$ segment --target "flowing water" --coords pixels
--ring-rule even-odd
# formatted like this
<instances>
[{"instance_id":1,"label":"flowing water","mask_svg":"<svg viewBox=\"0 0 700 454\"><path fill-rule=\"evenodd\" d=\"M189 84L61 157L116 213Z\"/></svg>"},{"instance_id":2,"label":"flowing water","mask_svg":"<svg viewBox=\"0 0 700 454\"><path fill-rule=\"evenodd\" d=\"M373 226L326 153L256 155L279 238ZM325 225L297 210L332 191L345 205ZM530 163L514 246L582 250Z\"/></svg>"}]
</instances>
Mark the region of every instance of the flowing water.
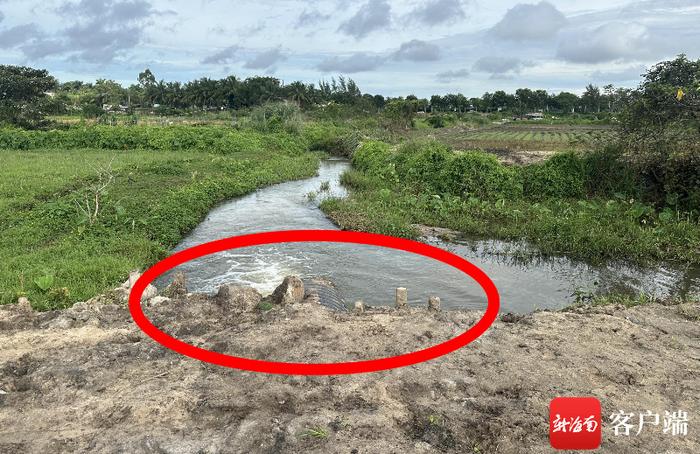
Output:
<instances>
[{"instance_id":1,"label":"flowing water","mask_svg":"<svg viewBox=\"0 0 700 454\"><path fill-rule=\"evenodd\" d=\"M443 308L485 309L483 290L471 278L441 262L405 252L379 247L337 243L288 243L231 250L203 257L180 266L175 270L186 272L190 291L213 292L223 283L235 283L254 286L264 294L271 292L286 275L295 274L303 277L324 276L335 282L346 301L351 303L360 299L371 305L393 304L395 287L407 287L410 304L425 305L429 295L441 296ZM513 244L494 241L471 241L447 243L431 238L430 243L466 258L487 273L498 287L502 301L502 310L523 313L538 309L558 309L574 301L577 294L610 290L652 294L661 297L686 293L700 288L700 269L682 271L668 267L640 269L619 265L596 267L564 258L557 258L520 263L508 251ZM331 160L322 161L317 177L274 185L225 203L212 210L207 217L175 250L180 250L217 239L249 233L279 230L310 229L337 229L317 207L324 197L344 197L346 193L338 178L350 166L346 160ZM162 287L172 277L170 272L158 280L156 284Z\"/></svg>"}]
</instances>

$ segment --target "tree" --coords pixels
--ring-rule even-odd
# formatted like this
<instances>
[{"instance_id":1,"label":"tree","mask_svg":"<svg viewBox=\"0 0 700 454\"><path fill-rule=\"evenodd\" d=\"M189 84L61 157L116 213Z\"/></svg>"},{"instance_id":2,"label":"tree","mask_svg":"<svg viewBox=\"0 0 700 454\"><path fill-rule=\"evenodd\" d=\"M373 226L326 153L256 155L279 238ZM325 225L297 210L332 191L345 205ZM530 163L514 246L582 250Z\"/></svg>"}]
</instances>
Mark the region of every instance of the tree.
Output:
<instances>
[{"instance_id":1,"label":"tree","mask_svg":"<svg viewBox=\"0 0 700 454\"><path fill-rule=\"evenodd\" d=\"M57 81L44 70L39 70L25 67L0 65L0 123L4 123L29 128L33 128L41 126L45 123L46 103L47 92L54 90L58 87Z\"/></svg>"},{"instance_id":2,"label":"tree","mask_svg":"<svg viewBox=\"0 0 700 454\"><path fill-rule=\"evenodd\" d=\"M153 105L154 101L153 100L154 96L153 89L156 84L156 79L154 75L149 68L138 74L138 83L142 90L143 96L143 101L149 105Z\"/></svg>"},{"instance_id":3,"label":"tree","mask_svg":"<svg viewBox=\"0 0 700 454\"><path fill-rule=\"evenodd\" d=\"M299 81L295 81L287 86L286 89L288 95L292 100L296 102L299 107L303 107L307 105L310 99L308 87L303 83Z\"/></svg>"},{"instance_id":4,"label":"tree","mask_svg":"<svg viewBox=\"0 0 700 454\"><path fill-rule=\"evenodd\" d=\"M625 108L620 116L622 141L629 159L644 176L650 192L655 193L657 201L700 212L700 60L692 61L680 54L676 59L659 63L647 72L639 88L630 93Z\"/></svg>"},{"instance_id":5,"label":"tree","mask_svg":"<svg viewBox=\"0 0 700 454\"><path fill-rule=\"evenodd\" d=\"M388 102L385 108L384 113L385 118L387 118L391 127L407 129L413 127L416 110L416 105L414 101L399 99L395 99Z\"/></svg>"},{"instance_id":6,"label":"tree","mask_svg":"<svg viewBox=\"0 0 700 454\"><path fill-rule=\"evenodd\" d=\"M558 95L554 96L552 100L554 104L557 109L564 113L575 113L576 109L580 103L580 99L576 94L567 92L560 92Z\"/></svg>"},{"instance_id":7,"label":"tree","mask_svg":"<svg viewBox=\"0 0 700 454\"><path fill-rule=\"evenodd\" d=\"M589 84L586 88L584 93L581 98L585 108L585 112L595 112L599 113L601 110L602 96L599 87Z\"/></svg>"},{"instance_id":8,"label":"tree","mask_svg":"<svg viewBox=\"0 0 700 454\"><path fill-rule=\"evenodd\" d=\"M143 72L139 73L138 78L139 85L145 89L156 84L156 78L150 69L146 68Z\"/></svg>"},{"instance_id":9,"label":"tree","mask_svg":"<svg viewBox=\"0 0 700 454\"><path fill-rule=\"evenodd\" d=\"M533 91L527 88L521 88L516 90L515 96L517 100L519 113L523 114L526 111L531 111L535 109L536 101L535 95Z\"/></svg>"}]
</instances>

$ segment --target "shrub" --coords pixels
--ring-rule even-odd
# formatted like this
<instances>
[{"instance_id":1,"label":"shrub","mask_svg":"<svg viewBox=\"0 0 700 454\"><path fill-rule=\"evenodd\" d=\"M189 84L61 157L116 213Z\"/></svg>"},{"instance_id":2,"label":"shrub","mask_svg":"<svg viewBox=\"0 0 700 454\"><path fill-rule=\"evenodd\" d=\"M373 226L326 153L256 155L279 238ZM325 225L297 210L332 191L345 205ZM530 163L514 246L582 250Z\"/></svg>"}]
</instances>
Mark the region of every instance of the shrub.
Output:
<instances>
[{"instance_id":1,"label":"shrub","mask_svg":"<svg viewBox=\"0 0 700 454\"><path fill-rule=\"evenodd\" d=\"M443 128L447 126L447 121L443 115L439 114L434 114L427 118L427 122L431 127L436 128Z\"/></svg>"},{"instance_id":2,"label":"shrub","mask_svg":"<svg viewBox=\"0 0 700 454\"><path fill-rule=\"evenodd\" d=\"M581 159L573 153L562 153L553 156L543 163L533 164L521 168L524 193L527 197L535 199L556 198L573 198L585 196L585 176L583 163Z\"/></svg>"},{"instance_id":3,"label":"shrub","mask_svg":"<svg viewBox=\"0 0 700 454\"><path fill-rule=\"evenodd\" d=\"M332 155L338 156L351 157L360 144L360 135L358 131L351 130L330 124L312 124L305 126L302 135L307 143L308 149L312 151L322 151Z\"/></svg>"},{"instance_id":4,"label":"shrub","mask_svg":"<svg viewBox=\"0 0 700 454\"><path fill-rule=\"evenodd\" d=\"M623 194L627 196L638 197L639 193L638 177L631 167L624 160L622 148L615 145L607 145L585 153L581 158L585 177L585 191L588 195L606 197L618 194Z\"/></svg>"},{"instance_id":5,"label":"shrub","mask_svg":"<svg viewBox=\"0 0 700 454\"><path fill-rule=\"evenodd\" d=\"M373 141L369 141L362 144L353 155L352 162L354 167L361 171L377 174L381 174L388 166L390 162L390 145L383 142Z\"/></svg>"},{"instance_id":6,"label":"shrub","mask_svg":"<svg viewBox=\"0 0 700 454\"><path fill-rule=\"evenodd\" d=\"M523 186L516 169L501 164L494 155L475 151L457 154L449 161L438 177L447 192L464 197L474 197L487 200L507 199L523 197Z\"/></svg>"},{"instance_id":7,"label":"shrub","mask_svg":"<svg viewBox=\"0 0 700 454\"><path fill-rule=\"evenodd\" d=\"M398 174L408 182L426 186L437 192L441 192L445 189L441 181L440 174L445 165L452 157L452 152L450 148L445 145L433 140L434 141L410 141L400 146L393 160Z\"/></svg>"},{"instance_id":8,"label":"shrub","mask_svg":"<svg viewBox=\"0 0 700 454\"><path fill-rule=\"evenodd\" d=\"M248 130L239 131L223 127L211 126L194 127L190 126L112 126L98 125L89 127L79 126L62 130L40 131L30 131L12 128L0 129L0 148L11 149L32 149L49 148L54 149L93 148L117 150L127 150L138 149L164 151L191 149L225 154L246 151L270 149L292 154L298 153L306 149L304 141L297 136L285 132L265 133Z\"/></svg>"},{"instance_id":9,"label":"shrub","mask_svg":"<svg viewBox=\"0 0 700 454\"><path fill-rule=\"evenodd\" d=\"M269 103L253 108L248 118L250 127L261 132L267 132L284 131L292 133L297 133L301 131L301 112L298 106L288 103L279 102L275 103Z\"/></svg>"}]
</instances>

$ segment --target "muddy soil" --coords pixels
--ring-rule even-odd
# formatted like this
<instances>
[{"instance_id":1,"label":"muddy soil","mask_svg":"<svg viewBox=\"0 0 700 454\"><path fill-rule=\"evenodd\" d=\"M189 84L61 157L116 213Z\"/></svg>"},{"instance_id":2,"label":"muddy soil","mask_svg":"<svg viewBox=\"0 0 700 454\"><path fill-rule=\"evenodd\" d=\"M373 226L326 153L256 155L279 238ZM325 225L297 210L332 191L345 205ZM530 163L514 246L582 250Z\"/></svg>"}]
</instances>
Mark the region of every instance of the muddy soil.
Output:
<instances>
[{"instance_id":1,"label":"muddy soil","mask_svg":"<svg viewBox=\"0 0 700 454\"><path fill-rule=\"evenodd\" d=\"M440 359L402 369L352 376L273 376L223 368L178 355L152 341L135 326L119 292L61 311L37 313L20 304L0 308L0 453L46 452L215 453L431 453L552 453L548 440L548 405L557 396L596 396L603 406L603 453L700 453L700 305L584 308L568 312L541 312L525 316L505 314L477 342ZM316 362L348 361L383 357L425 348L459 334L474 324L482 314L462 311L437 312L426 309L369 309L360 314L332 312L311 298L283 305L261 302L256 292L234 289L216 297L171 291L172 299L160 296L143 303L144 311L159 328L190 343L224 353L268 360ZM648 427L638 436L614 436L608 415L618 411L641 412L688 411L689 424L687 437L664 434L662 427Z\"/></svg>"}]
</instances>

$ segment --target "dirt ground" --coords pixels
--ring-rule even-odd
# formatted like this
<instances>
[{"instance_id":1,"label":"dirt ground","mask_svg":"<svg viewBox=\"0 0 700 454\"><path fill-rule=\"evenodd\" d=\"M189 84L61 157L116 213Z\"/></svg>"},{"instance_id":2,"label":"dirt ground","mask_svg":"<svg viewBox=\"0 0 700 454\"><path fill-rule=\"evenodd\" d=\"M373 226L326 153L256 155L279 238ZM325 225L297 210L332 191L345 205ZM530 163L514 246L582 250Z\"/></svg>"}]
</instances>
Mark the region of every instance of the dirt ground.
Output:
<instances>
[{"instance_id":1,"label":"dirt ground","mask_svg":"<svg viewBox=\"0 0 700 454\"><path fill-rule=\"evenodd\" d=\"M132 321L125 304L117 302L124 294L119 292L61 311L37 313L20 304L0 308L0 453L44 452L229 453L536 453L553 452L548 442L548 405L557 396L594 396L601 400L603 411L603 453L700 453L700 305L583 308L568 312L541 312L525 316L505 314L476 342L447 356L426 363L395 370L351 376L274 376L222 368L178 355L145 336ZM434 312L425 308L397 309L368 309L363 314L333 312L308 299L283 305L266 305L255 292L236 289L217 297L170 292L172 299L160 296L143 303L146 314L161 329L192 344L235 355L268 360L318 362L373 359L429 347L465 331L479 319L480 313L457 311ZM663 427L648 426L639 436L614 436L609 416L617 411L636 412L688 411L688 434L684 437L663 433Z\"/></svg>"}]
</instances>

